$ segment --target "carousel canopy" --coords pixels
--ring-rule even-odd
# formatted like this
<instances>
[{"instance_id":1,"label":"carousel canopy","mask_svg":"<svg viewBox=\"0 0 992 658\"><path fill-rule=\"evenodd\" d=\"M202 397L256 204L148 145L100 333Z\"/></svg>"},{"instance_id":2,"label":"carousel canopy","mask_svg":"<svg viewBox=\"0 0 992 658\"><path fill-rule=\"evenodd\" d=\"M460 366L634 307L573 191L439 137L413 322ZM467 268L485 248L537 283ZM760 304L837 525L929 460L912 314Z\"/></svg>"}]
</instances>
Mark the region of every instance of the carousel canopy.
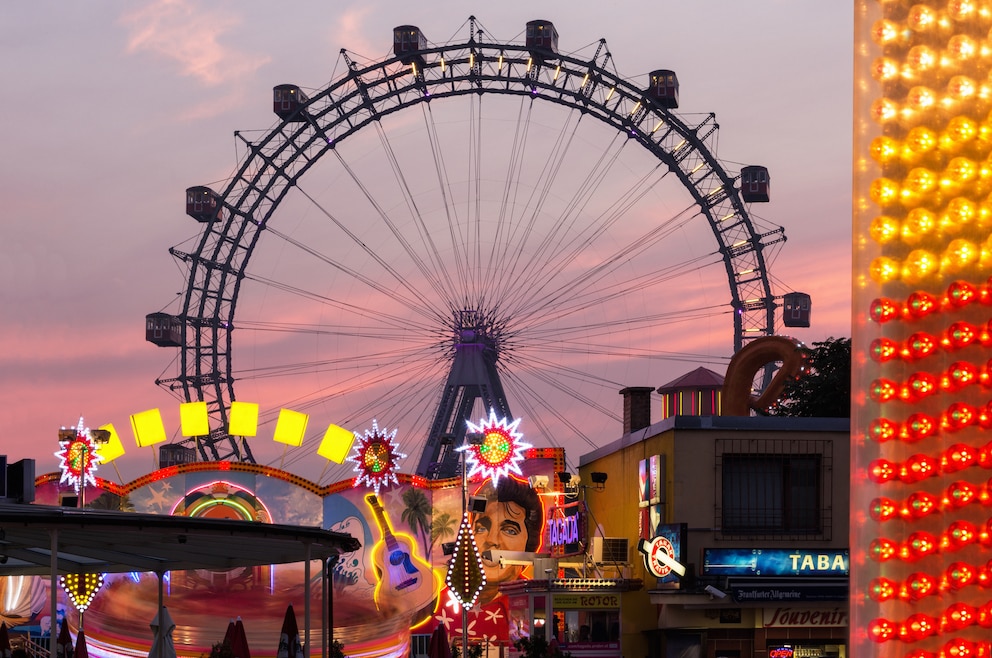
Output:
<instances>
[{"instance_id":1,"label":"carousel canopy","mask_svg":"<svg viewBox=\"0 0 992 658\"><path fill-rule=\"evenodd\" d=\"M163 572L194 569L226 569L235 567L300 562L306 559L321 560L359 549L360 542L352 536L316 528L221 519L210 519L22 504L0 504L0 575L44 575L52 573L52 547L58 555L54 567L58 573Z\"/></svg>"}]
</instances>

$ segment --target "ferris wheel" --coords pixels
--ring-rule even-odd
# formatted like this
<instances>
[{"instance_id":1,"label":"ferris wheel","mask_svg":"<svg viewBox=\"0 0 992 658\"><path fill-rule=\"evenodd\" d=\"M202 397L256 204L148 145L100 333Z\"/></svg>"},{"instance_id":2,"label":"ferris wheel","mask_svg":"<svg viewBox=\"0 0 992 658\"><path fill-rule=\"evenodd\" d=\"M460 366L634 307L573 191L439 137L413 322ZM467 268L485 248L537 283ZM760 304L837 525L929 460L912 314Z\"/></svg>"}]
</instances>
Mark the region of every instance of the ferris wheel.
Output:
<instances>
[{"instance_id":1,"label":"ferris wheel","mask_svg":"<svg viewBox=\"0 0 992 658\"><path fill-rule=\"evenodd\" d=\"M784 230L749 214L749 203L768 200L768 175L764 167L725 168L714 154L718 127L714 114L679 115L679 84L675 71L655 70L639 81L618 76L604 40L584 55L563 53L550 21L529 21L522 42L495 42L471 17L467 39L435 45L415 25L395 28L391 56L367 63L341 50L342 74L318 91L284 83L273 88L274 128L235 136L245 154L226 187L195 186L187 190L187 213L201 224L198 237L169 250L187 272L179 313L155 313L157 344L178 347L177 373L156 381L184 401L207 401L212 419L212 435L191 440L202 460L256 461L247 443L226 433L232 400L263 400L272 417L281 406L316 414L351 430L370 424L400 428L407 442L435 442L459 422L492 407L524 417L530 443L589 450L621 435L618 391L625 386L659 385L700 364L724 364L750 339L775 333L776 302L769 281L767 248L785 241ZM420 464L438 460L437 449Z\"/></svg>"}]
</instances>

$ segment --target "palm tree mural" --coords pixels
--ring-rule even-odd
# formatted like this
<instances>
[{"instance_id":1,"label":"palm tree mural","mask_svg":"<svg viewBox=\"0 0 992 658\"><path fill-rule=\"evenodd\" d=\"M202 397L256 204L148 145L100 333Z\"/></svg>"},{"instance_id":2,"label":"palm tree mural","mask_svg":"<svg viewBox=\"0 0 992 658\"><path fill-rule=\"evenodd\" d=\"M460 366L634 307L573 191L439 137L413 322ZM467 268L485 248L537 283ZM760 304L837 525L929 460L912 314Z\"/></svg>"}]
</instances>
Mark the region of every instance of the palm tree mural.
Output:
<instances>
[{"instance_id":1,"label":"palm tree mural","mask_svg":"<svg viewBox=\"0 0 992 658\"><path fill-rule=\"evenodd\" d=\"M429 555L429 547L426 540L430 537L432 505L422 490L412 487L405 490L402 496L403 501L406 506L401 515L401 519L406 522L413 531L423 539L425 555Z\"/></svg>"},{"instance_id":2,"label":"palm tree mural","mask_svg":"<svg viewBox=\"0 0 992 658\"><path fill-rule=\"evenodd\" d=\"M448 512L440 512L433 517L431 531L431 549L440 541L443 542L447 537L454 538L456 534L456 525L459 520L453 516Z\"/></svg>"}]
</instances>

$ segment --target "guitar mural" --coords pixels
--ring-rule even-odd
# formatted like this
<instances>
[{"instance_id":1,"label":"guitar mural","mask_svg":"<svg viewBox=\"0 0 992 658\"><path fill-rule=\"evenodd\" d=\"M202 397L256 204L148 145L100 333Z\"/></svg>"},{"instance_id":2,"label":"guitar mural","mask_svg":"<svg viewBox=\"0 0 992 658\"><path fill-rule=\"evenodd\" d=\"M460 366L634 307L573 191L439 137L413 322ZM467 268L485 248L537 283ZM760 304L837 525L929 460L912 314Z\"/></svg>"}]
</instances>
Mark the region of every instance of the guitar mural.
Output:
<instances>
[{"instance_id":1,"label":"guitar mural","mask_svg":"<svg viewBox=\"0 0 992 658\"><path fill-rule=\"evenodd\" d=\"M372 549L372 558L378 580L374 593L374 599L379 610L393 612L414 611L413 625L420 623L432 614L439 590L439 581L430 565L417 552L417 544L408 534L394 531L376 494L369 494L364 497L374 513L382 538Z\"/></svg>"}]
</instances>

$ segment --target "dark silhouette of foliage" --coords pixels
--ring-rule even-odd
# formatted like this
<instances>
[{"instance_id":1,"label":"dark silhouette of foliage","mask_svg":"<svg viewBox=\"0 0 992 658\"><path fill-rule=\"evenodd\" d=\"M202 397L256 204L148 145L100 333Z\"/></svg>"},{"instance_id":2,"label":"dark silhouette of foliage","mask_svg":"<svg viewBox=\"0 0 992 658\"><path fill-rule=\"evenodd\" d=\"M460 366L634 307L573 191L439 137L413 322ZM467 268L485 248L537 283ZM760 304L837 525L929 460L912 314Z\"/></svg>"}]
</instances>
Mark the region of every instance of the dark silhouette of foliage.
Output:
<instances>
[{"instance_id":1,"label":"dark silhouette of foliage","mask_svg":"<svg viewBox=\"0 0 992 658\"><path fill-rule=\"evenodd\" d=\"M823 341L812 343L804 373L786 385L780 399L770 411L770 415L796 417L850 417L851 403L851 338L830 338Z\"/></svg>"},{"instance_id":2,"label":"dark silhouette of foliage","mask_svg":"<svg viewBox=\"0 0 992 658\"><path fill-rule=\"evenodd\" d=\"M521 658L571 658L571 653L560 649L556 647L551 647L543 635L536 635L529 638L523 638L513 643L517 650L521 652Z\"/></svg>"}]
</instances>

